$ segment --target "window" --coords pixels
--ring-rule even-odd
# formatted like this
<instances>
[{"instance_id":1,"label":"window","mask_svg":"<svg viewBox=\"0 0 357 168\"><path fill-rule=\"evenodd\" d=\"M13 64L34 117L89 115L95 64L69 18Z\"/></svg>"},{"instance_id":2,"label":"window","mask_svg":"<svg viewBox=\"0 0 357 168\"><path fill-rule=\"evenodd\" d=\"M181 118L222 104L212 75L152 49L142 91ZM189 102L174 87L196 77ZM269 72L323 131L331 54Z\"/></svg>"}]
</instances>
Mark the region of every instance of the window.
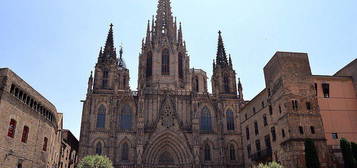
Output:
<instances>
[{"instance_id":1,"label":"window","mask_svg":"<svg viewBox=\"0 0 357 168\"><path fill-rule=\"evenodd\" d=\"M132 128L132 112L130 106L126 104L122 109L120 116L120 128L124 130L131 130Z\"/></svg>"},{"instance_id":2,"label":"window","mask_svg":"<svg viewBox=\"0 0 357 168\"><path fill-rule=\"evenodd\" d=\"M178 55L178 66L179 78L182 79L183 79L184 74L183 67L183 54L180 52Z\"/></svg>"},{"instance_id":3,"label":"window","mask_svg":"<svg viewBox=\"0 0 357 168\"><path fill-rule=\"evenodd\" d=\"M282 109L280 105L279 106L279 113L281 114L282 113Z\"/></svg>"},{"instance_id":4,"label":"window","mask_svg":"<svg viewBox=\"0 0 357 168\"><path fill-rule=\"evenodd\" d=\"M230 160L236 160L235 148L233 144L230 145L230 151L229 149L230 153Z\"/></svg>"},{"instance_id":5,"label":"window","mask_svg":"<svg viewBox=\"0 0 357 168\"><path fill-rule=\"evenodd\" d=\"M265 105L264 101L261 102L262 108L266 107L265 106Z\"/></svg>"},{"instance_id":6,"label":"window","mask_svg":"<svg viewBox=\"0 0 357 168\"><path fill-rule=\"evenodd\" d=\"M102 88L105 88L103 89L108 88L108 82L109 72L108 71L104 71L103 74Z\"/></svg>"},{"instance_id":7,"label":"window","mask_svg":"<svg viewBox=\"0 0 357 168\"><path fill-rule=\"evenodd\" d=\"M259 130L257 121L255 121L254 124L255 131L255 135L258 135L259 134Z\"/></svg>"},{"instance_id":8,"label":"window","mask_svg":"<svg viewBox=\"0 0 357 168\"><path fill-rule=\"evenodd\" d=\"M11 118L8 130L8 136L12 138L14 138L16 130L16 124L17 124L16 120L12 119Z\"/></svg>"},{"instance_id":9,"label":"window","mask_svg":"<svg viewBox=\"0 0 357 168\"><path fill-rule=\"evenodd\" d=\"M318 88L316 87L318 87L317 83L314 83L315 93L316 97L318 94Z\"/></svg>"},{"instance_id":10,"label":"window","mask_svg":"<svg viewBox=\"0 0 357 168\"><path fill-rule=\"evenodd\" d=\"M253 113L256 113L256 110L254 106L252 110L253 110Z\"/></svg>"},{"instance_id":11,"label":"window","mask_svg":"<svg viewBox=\"0 0 357 168\"><path fill-rule=\"evenodd\" d=\"M206 161L210 161L211 159L211 150L209 144L206 144L204 148L204 160Z\"/></svg>"},{"instance_id":12,"label":"window","mask_svg":"<svg viewBox=\"0 0 357 168\"><path fill-rule=\"evenodd\" d=\"M102 143L101 142L97 142L96 147L96 154L98 155L102 155Z\"/></svg>"},{"instance_id":13,"label":"window","mask_svg":"<svg viewBox=\"0 0 357 168\"><path fill-rule=\"evenodd\" d=\"M47 137L44 137L43 147L43 151L47 151L47 147L48 139Z\"/></svg>"},{"instance_id":14,"label":"window","mask_svg":"<svg viewBox=\"0 0 357 168\"><path fill-rule=\"evenodd\" d=\"M330 97L329 93L330 95L329 90L329 84L327 83L323 83L322 86L324 98L328 98Z\"/></svg>"},{"instance_id":15,"label":"window","mask_svg":"<svg viewBox=\"0 0 357 168\"><path fill-rule=\"evenodd\" d=\"M212 131L212 123L211 114L208 108L206 106L202 109L201 114L200 127L201 131L208 132Z\"/></svg>"},{"instance_id":16,"label":"window","mask_svg":"<svg viewBox=\"0 0 357 168\"><path fill-rule=\"evenodd\" d=\"M225 93L229 93L230 91L229 84L229 80L228 76L224 76L224 89Z\"/></svg>"},{"instance_id":17,"label":"window","mask_svg":"<svg viewBox=\"0 0 357 168\"><path fill-rule=\"evenodd\" d=\"M152 76L152 52L149 52L147 55L146 70L146 77L148 77Z\"/></svg>"},{"instance_id":18,"label":"window","mask_svg":"<svg viewBox=\"0 0 357 168\"><path fill-rule=\"evenodd\" d=\"M311 103L310 102L306 102L306 108L307 110L311 110Z\"/></svg>"},{"instance_id":19,"label":"window","mask_svg":"<svg viewBox=\"0 0 357 168\"><path fill-rule=\"evenodd\" d=\"M130 160L129 159L129 147L127 143L124 143L122 146L121 156L121 160L126 161Z\"/></svg>"},{"instance_id":20,"label":"window","mask_svg":"<svg viewBox=\"0 0 357 168\"><path fill-rule=\"evenodd\" d=\"M250 139L249 128L250 127L246 127L246 139L249 140Z\"/></svg>"},{"instance_id":21,"label":"window","mask_svg":"<svg viewBox=\"0 0 357 168\"><path fill-rule=\"evenodd\" d=\"M263 120L264 126L267 126L268 124L266 114L263 115Z\"/></svg>"},{"instance_id":22,"label":"window","mask_svg":"<svg viewBox=\"0 0 357 168\"><path fill-rule=\"evenodd\" d=\"M255 141L256 145L256 151L258 152L262 151L261 150L260 140L259 139Z\"/></svg>"},{"instance_id":23,"label":"window","mask_svg":"<svg viewBox=\"0 0 357 168\"><path fill-rule=\"evenodd\" d=\"M282 129L282 136L284 139L285 135L285 131L286 130Z\"/></svg>"},{"instance_id":24,"label":"window","mask_svg":"<svg viewBox=\"0 0 357 168\"><path fill-rule=\"evenodd\" d=\"M22 168L22 163L18 163L17 166L17 168Z\"/></svg>"},{"instance_id":25,"label":"window","mask_svg":"<svg viewBox=\"0 0 357 168\"><path fill-rule=\"evenodd\" d=\"M227 130L234 130L235 128L234 120L234 116L233 111L229 110L228 110L226 114L227 116L226 115L227 125Z\"/></svg>"},{"instance_id":26,"label":"window","mask_svg":"<svg viewBox=\"0 0 357 168\"><path fill-rule=\"evenodd\" d=\"M272 140L275 141L276 141L276 134L275 127L272 127L271 130Z\"/></svg>"},{"instance_id":27,"label":"window","mask_svg":"<svg viewBox=\"0 0 357 168\"><path fill-rule=\"evenodd\" d=\"M97 121L96 125L97 123L97 128L105 128L105 123L106 113L106 109L104 105L100 105L99 110L98 108Z\"/></svg>"},{"instance_id":28,"label":"window","mask_svg":"<svg viewBox=\"0 0 357 168\"><path fill-rule=\"evenodd\" d=\"M196 75L194 83L195 85L194 91L199 92L199 80L197 76Z\"/></svg>"},{"instance_id":29,"label":"window","mask_svg":"<svg viewBox=\"0 0 357 168\"><path fill-rule=\"evenodd\" d=\"M29 131L29 127L28 126L24 126L23 131L21 142L26 143L27 143Z\"/></svg>"},{"instance_id":30,"label":"window","mask_svg":"<svg viewBox=\"0 0 357 168\"><path fill-rule=\"evenodd\" d=\"M312 134L315 134L315 128L312 126L310 126L310 130Z\"/></svg>"},{"instance_id":31,"label":"window","mask_svg":"<svg viewBox=\"0 0 357 168\"><path fill-rule=\"evenodd\" d=\"M271 145L270 136L268 135L267 134L264 138L265 144L267 149L271 149Z\"/></svg>"},{"instance_id":32,"label":"window","mask_svg":"<svg viewBox=\"0 0 357 168\"><path fill-rule=\"evenodd\" d=\"M247 114L245 114L245 120L247 120Z\"/></svg>"},{"instance_id":33,"label":"window","mask_svg":"<svg viewBox=\"0 0 357 168\"><path fill-rule=\"evenodd\" d=\"M169 75L170 71L169 69L169 65L170 61L169 62L170 53L168 49L164 49L162 52L162 75Z\"/></svg>"},{"instance_id":34,"label":"window","mask_svg":"<svg viewBox=\"0 0 357 168\"><path fill-rule=\"evenodd\" d=\"M338 139L338 134L337 133L333 133L331 134L333 139Z\"/></svg>"},{"instance_id":35,"label":"window","mask_svg":"<svg viewBox=\"0 0 357 168\"><path fill-rule=\"evenodd\" d=\"M297 100L292 100L292 106L293 110L297 110L298 108L298 104Z\"/></svg>"},{"instance_id":36,"label":"window","mask_svg":"<svg viewBox=\"0 0 357 168\"><path fill-rule=\"evenodd\" d=\"M304 130L302 126L299 126L299 130L300 134L304 134Z\"/></svg>"},{"instance_id":37,"label":"window","mask_svg":"<svg viewBox=\"0 0 357 168\"><path fill-rule=\"evenodd\" d=\"M272 115L273 114L273 110L271 105L269 105L269 114Z\"/></svg>"},{"instance_id":38,"label":"window","mask_svg":"<svg viewBox=\"0 0 357 168\"><path fill-rule=\"evenodd\" d=\"M251 145L247 145L247 150L248 156L250 159L251 153Z\"/></svg>"}]
</instances>

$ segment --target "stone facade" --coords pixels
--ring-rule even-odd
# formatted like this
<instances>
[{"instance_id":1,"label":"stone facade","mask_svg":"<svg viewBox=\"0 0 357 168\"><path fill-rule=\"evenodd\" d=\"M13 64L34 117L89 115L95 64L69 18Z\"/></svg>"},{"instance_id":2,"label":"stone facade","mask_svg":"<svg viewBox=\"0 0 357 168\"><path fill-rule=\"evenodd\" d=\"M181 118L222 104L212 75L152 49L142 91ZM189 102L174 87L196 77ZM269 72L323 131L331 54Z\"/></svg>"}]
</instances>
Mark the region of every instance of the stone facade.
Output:
<instances>
[{"instance_id":1,"label":"stone facade","mask_svg":"<svg viewBox=\"0 0 357 168\"><path fill-rule=\"evenodd\" d=\"M245 166L249 167L262 162L275 160L287 167L296 168L305 167L304 160L304 140L308 138L313 139L316 146L321 167L337 167L341 166L341 154L339 150L339 138L346 138L351 141L356 141L356 124L357 106L356 91L354 85L354 76L357 68L356 60L351 63L333 76L312 75L311 72L307 54L301 53L277 52L274 56L264 68L266 88L249 102L246 102L240 112L244 153Z\"/></svg>"},{"instance_id":2,"label":"stone facade","mask_svg":"<svg viewBox=\"0 0 357 168\"><path fill-rule=\"evenodd\" d=\"M59 156L61 135L57 132L61 129L62 115L58 113L55 107L39 93L13 72L10 69L4 68L0 70L0 134L3 138L0 138L0 167L3 168L25 167L32 168L48 168L57 167Z\"/></svg>"},{"instance_id":3,"label":"stone facade","mask_svg":"<svg viewBox=\"0 0 357 168\"><path fill-rule=\"evenodd\" d=\"M171 13L170 0L160 0L156 17L148 25L146 38L143 40L142 51L139 56L138 91L131 91L129 87L129 71L125 66L122 49L120 49L118 58L113 41L113 29L111 25L105 47L100 51L94 75L89 78L87 95L83 107L79 151L80 159L87 155L100 154L108 156L113 162L115 168L130 167L243 167L243 157L240 127L238 115L240 102L243 101L243 97L237 95L236 73L233 69L231 58L226 55L221 33L219 33L217 57L214 63L212 82L214 89L214 94L208 94L206 72L199 69L189 69L189 58L183 38L181 24L176 22Z\"/></svg>"},{"instance_id":4,"label":"stone facade","mask_svg":"<svg viewBox=\"0 0 357 168\"><path fill-rule=\"evenodd\" d=\"M291 53L277 52L274 56L264 68L266 88L245 106L241 112L241 123L243 131L243 140L246 166L251 166L263 161L269 161L274 160L279 162L286 167L292 168L305 167L304 148L304 139L309 138L314 140L319 156L321 167L328 167L329 153L327 147L322 120L319 112L316 94L313 85L311 77L311 72L308 60L307 54L301 53Z\"/></svg>"},{"instance_id":5,"label":"stone facade","mask_svg":"<svg viewBox=\"0 0 357 168\"><path fill-rule=\"evenodd\" d=\"M78 162L78 156L77 158L79 143L75 136L68 130L65 129L61 131L62 137L61 152L60 156L60 160L58 168L75 168Z\"/></svg>"}]
</instances>

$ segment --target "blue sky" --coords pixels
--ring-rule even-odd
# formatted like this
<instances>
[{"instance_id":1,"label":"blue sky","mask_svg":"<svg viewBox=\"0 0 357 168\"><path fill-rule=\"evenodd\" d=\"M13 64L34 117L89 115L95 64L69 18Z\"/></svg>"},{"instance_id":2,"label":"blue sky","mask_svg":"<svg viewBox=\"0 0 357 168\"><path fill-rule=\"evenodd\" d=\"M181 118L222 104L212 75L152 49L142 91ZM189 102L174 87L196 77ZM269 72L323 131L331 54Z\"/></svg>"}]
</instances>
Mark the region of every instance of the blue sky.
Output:
<instances>
[{"instance_id":1,"label":"blue sky","mask_svg":"<svg viewBox=\"0 0 357 168\"><path fill-rule=\"evenodd\" d=\"M141 39L145 36L147 20L156 12L157 0L65 0L57 1L33 0L29 1L23 0L8 1L2 0L0 7L0 67L9 67L52 102L56 105L58 111L64 113L64 127L73 131L75 135L79 136L82 105L79 101L85 98L88 77L95 64L100 47L104 45L110 22L114 24L114 33L115 43L117 47L122 43L124 47L124 58L130 71L131 79L131 88L135 91L137 82L138 56L141 45ZM212 73L212 61L216 53L218 30L222 31L226 49L232 56L234 67L243 84L246 99L252 99L264 86L263 67L276 51L296 51L309 53L310 63L314 74L331 75L357 57L357 1L353 0L204 0L171 0L174 14L183 25L183 31L191 61L191 67L200 68L206 71L210 78Z\"/></svg>"}]
</instances>

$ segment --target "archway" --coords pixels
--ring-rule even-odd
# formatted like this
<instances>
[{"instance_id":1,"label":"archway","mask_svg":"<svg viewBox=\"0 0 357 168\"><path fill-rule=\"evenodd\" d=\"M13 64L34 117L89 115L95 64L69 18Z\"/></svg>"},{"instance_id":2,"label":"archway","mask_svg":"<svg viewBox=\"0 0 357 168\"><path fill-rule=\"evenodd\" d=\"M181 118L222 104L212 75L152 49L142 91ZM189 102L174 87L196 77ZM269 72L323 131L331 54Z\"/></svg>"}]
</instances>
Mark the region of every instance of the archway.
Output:
<instances>
[{"instance_id":1,"label":"archway","mask_svg":"<svg viewBox=\"0 0 357 168\"><path fill-rule=\"evenodd\" d=\"M149 142L147 147L144 152L144 164L148 166L161 167L183 167L188 166L193 164L193 158L188 146L184 138L176 134L169 130L167 130L151 138L150 142Z\"/></svg>"}]
</instances>

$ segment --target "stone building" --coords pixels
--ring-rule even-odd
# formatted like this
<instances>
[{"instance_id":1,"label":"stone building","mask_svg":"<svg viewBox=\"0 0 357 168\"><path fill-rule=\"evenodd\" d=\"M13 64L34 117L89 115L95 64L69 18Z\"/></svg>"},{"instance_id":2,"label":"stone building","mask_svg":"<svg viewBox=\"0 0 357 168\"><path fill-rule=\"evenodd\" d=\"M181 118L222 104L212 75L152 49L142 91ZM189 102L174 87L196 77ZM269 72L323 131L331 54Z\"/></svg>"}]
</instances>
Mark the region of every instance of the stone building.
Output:
<instances>
[{"instance_id":1,"label":"stone building","mask_svg":"<svg viewBox=\"0 0 357 168\"><path fill-rule=\"evenodd\" d=\"M62 141L60 155L60 160L58 168L75 168L75 167L78 162L78 156L77 158L79 143L77 139L69 130L65 129L64 128L61 132L62 136Z\"/></svg>"},{"instance_id":2,"label":"stone building","mask_svg":"<svg viewBox=\"0 0 357 168\"><path fill-rule=\"evenodd\" d=\"M213 94L209 94L207 88L207 75L203 70L190 68L190 58L187 54L186 44L183 38L181 23L177 23L172 14L169 0L159 0L156 18L147 24L147 34L142 43L142 50L139 56L138 91L132 91L129 86L130 75L123 60L123 52L120 48L118 57L113 40L113 28L111 24L104 50L100 50L97 64L93 75L89 77L87 94L83 106L79 151L79 157L82 158L87 155L99 154L108 156L113 162L115 168L127 167L243 167L243 157L240 127L238 116L240 102L243 101L241 84L237 88L236 73L233 67L231 58L227 56L223 43L221 32L219 32L217 56L213 65L213 72L212 81Z\"/></svg>"},{"instance_id":3,"label":"stone building","mask_svg":"<svg viewBox=\"0 0 357 168\"><path fill-rule=\"evenodd\" d=\"M307 138L313 139L316 146L321 167L330 167L339 166L335 159L341 160L341 155L339 152L339 138L343 137L356 142L357 134L355 129L357 125L357 107L356 90L357 60L354 61L333 76L312 75L311 72L307 54L301 53L277 52L264 68L266 87L240 110L240 115L244 153L245 166L248 167L256 164L262 162L275 160L281 163L286 167L292 168L305 167L304 144L304 140ZM331 155L334 151L335 155Z\"/></svg>"},{"instance_id":4,"label":"stone building","mask_svg":"<svg viewBox=\"0 0 357 168\"><path fill-rule=\"evenodd\" d=\"M58 131L61 129L62 121L62 114L57 113L55 106L51 103L22 79L9 69L3 67L0 71L0 136L0 168L48 168L57 167L59 158L61 137Z\"/></svg>"}]
</instances>

